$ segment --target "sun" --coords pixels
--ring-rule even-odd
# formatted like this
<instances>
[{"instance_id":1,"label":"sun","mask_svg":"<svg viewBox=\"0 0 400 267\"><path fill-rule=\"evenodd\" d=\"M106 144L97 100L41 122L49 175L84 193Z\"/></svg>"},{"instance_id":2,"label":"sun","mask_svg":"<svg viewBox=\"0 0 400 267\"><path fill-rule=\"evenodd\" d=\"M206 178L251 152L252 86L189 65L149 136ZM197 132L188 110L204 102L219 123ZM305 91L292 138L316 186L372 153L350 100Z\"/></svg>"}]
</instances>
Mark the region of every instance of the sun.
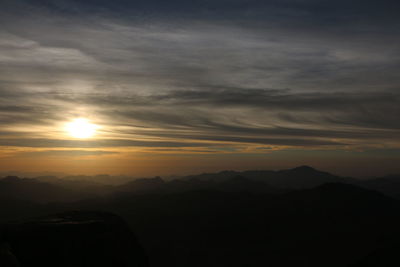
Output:
<instances>
[{"instance_id":1,"label":"sun","mask_svg":"<svg viewBox=\"0 0 400 267\"><path fill-rule=\"evenodd\" d=\"M95 135L96 131L99 127L97 125L90 123L88 119L82 118L77 118L70 122L65 126L66 130L72 137L79 138L89 138Z\"/></svg>"}]
</instances>

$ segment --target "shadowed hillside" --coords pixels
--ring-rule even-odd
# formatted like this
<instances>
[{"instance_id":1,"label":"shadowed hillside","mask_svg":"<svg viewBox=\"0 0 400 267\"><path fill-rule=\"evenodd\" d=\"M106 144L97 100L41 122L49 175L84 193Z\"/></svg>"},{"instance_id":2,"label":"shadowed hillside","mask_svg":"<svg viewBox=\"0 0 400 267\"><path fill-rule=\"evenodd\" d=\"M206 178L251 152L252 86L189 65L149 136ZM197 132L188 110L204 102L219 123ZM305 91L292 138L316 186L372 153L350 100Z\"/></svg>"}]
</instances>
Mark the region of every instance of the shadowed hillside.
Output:
<instances>
[{"instance_id":1,"label":"shadowed hillside","mask_svg":"<svg viewBox=\"0 0 400 267\"><path fill-rule=\"evenodd\" d=\"M168 182L163 181L160 177L136 180L120 186L108 186L105 193L94 195L87 192L80 197L78 202L64 201L60 198L57 203L47 203L43 200L34 202L32 197L26 198L10 198L10 194L3 196L6 202L1 203L1 221L65 212L71 210L96 210L115 213L124 218L134 231L147 253L150 265L154 267L219 266L239 267L244 266L274 266L278 267L295 266L320 267L372 266L381 267L382 260L390 258L390 263L398 263L394 256L400 236L400 204L398 200L375 190L370 189L372 180L364 181L338 177L306 166L282 171L265 171L225 172L186 177ZM17 183L34 183L44 188L51 188L71 193L72 187L22 179ZM291 182L296 183L294 187L288 186ZM2 182L8 183L9 177Z\"/></svg>"},{"instance_id":2,"label":"shadowed hillside","mask_svg":"<svg viewBox=\"0 0 400 267\"><path fill-rule=\"evenodd\" d=\"M21 266L41 267L68 266L105 266L148 267L147 258L142 247L137 243L136 238L122 219L112 214L99 212L69 212L17 223L2 225L0 229L2 235L0 241L3 250L0 254L0 263L2 267Z\"/></svg>"}]
</instances>

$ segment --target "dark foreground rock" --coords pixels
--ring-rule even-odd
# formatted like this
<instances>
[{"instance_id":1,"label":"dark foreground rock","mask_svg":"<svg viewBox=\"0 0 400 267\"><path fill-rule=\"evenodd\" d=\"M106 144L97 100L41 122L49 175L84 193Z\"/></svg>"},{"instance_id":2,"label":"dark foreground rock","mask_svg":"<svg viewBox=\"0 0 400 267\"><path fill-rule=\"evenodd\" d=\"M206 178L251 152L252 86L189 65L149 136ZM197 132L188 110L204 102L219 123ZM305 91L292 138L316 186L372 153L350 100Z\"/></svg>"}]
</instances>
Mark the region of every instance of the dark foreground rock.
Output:
<instances>
[{"instance_id":1,"label":"dark foreground rock","mask_svg":"<svg viewBox=\"0 0 400 267\"><path fill-rule=\"evenodd\" d=\"M360 260L355 264L348 266L351 267L396 267L400 266L400 260L399 256L400 252L400 246L399 242L394 244L389 244L373 251L367 255L367 256Z\"/></svg>"},{"instance_id":2,"label":"dark foreground rock","mask_svg":"<svg viewBox=\"0 0 400 267\"><path fill-rule=\"evenodd\" d=\"M34 267L38 266L43 267L71 266L78 267L101 267L111 266L148 267L147 258L142 248L138 243L134 235L122 219L114 214L98 212L85 212L79 211L60 214L21 223L15 223L2 226L1 232L0 259L0 266L5 267L11 266Z\"/></svg>"}]
</instances>

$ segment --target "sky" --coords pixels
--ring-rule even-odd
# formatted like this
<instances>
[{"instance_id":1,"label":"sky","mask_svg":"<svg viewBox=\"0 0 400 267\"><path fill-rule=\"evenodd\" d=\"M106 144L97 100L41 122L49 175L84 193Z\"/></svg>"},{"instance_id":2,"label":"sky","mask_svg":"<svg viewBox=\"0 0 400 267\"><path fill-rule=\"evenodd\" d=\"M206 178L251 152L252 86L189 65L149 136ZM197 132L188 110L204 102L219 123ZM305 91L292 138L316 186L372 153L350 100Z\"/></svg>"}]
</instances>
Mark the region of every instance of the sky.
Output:
<instances>
[{"instance_id":1,"label":"sky","mask_svg":"<svg viewBox=\"0 0 400 267\"><path fill-rule=\"evenodd\" d=\"M90 174L104 173L143 176L208 172L221 170L278 169L309 165L341 175L370 176L400 172L400 45L400 2L392 0L261 0L151 0L141 1L111 0L2 0L0 11L0 171L55 172ZM66 125L77 118L83 118L96 126L96 134L89 138L76 138L66 131Z\"/></svg>"}]
</instances>

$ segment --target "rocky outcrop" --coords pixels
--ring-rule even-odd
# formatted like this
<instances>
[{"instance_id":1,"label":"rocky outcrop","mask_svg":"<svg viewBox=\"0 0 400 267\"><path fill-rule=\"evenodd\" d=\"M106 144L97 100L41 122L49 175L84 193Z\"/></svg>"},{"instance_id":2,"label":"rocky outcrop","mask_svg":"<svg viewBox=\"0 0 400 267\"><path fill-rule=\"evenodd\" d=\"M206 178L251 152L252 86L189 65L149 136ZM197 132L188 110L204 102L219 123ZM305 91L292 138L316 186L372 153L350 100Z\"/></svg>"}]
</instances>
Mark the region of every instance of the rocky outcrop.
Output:
<instances>
[{"instance_id":1,"label":"rocky outcrop","mask_svg":"<svg viewBox=\"0 0 400 267\"><path fill-rule=\"evenodd\" d=\"M148 267L147 258L142 247L138 243L134 235L124 221L119 217L113 214L100 212L89 212L78 211L55 215L20 223L15 223L2 226L0 262L1 266L54 267L60 266L89 267L109 267L113 266L128 267Z\"/></svg>"}]
</instances>

